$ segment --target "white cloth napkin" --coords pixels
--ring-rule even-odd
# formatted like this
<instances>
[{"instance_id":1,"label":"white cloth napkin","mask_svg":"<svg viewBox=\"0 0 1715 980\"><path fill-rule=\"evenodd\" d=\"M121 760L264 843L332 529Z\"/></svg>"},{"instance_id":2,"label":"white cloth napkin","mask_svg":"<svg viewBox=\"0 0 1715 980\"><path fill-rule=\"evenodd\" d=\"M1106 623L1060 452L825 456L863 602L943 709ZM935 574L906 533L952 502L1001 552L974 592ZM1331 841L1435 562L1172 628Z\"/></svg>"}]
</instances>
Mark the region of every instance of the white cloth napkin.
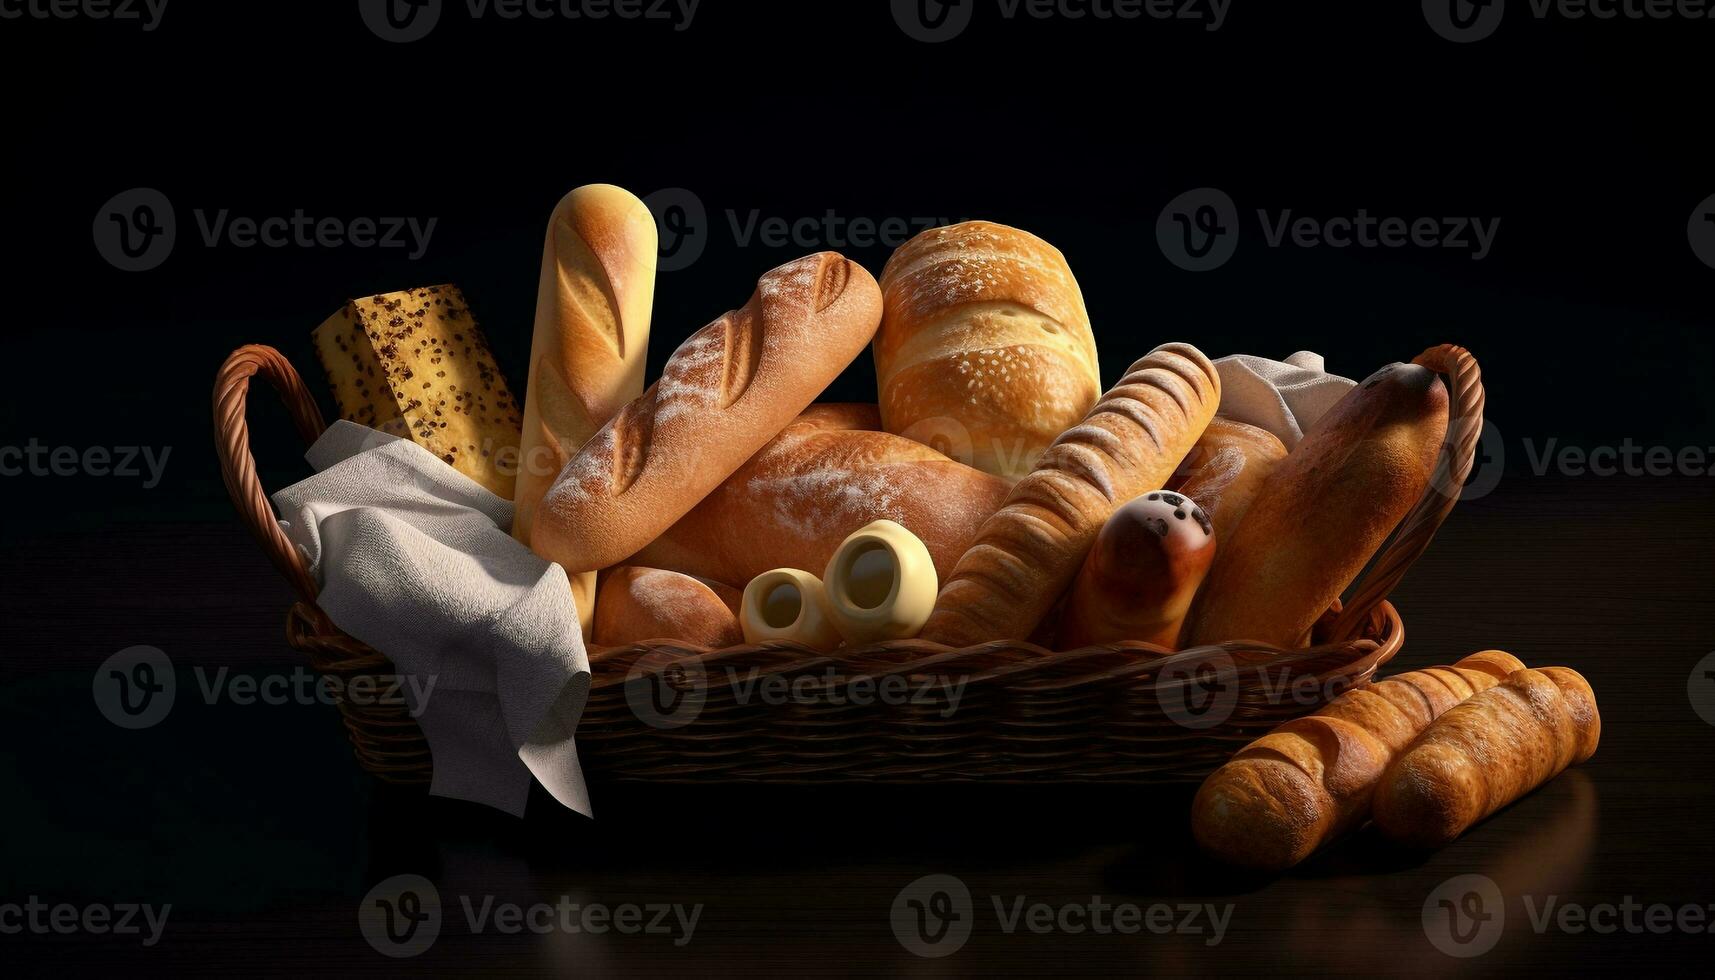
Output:
<instances>
[{"instance_id":1,"label":"white cloth napkin","mask_svg":"<svg viewBox=\"0 0 1715 980\"><path fill-rule=\"evenodd\" d=\"M434 765L430 793L482 803L521 817L533 775L562 804L585 815L592 814L573 738L590 686L589 666L569 583L562 567L539 558L509 535L514 507L413 442L342 420L335 423L305 454L317 474L272 495L285 532L301 551L321 589L317 603L340 629L389 656L405 679L404 694L429 743Z\"/></svg>"},{"instance_id":2,"label":"white cloth napkin","mask_svg":"<svg viewBox=\"0 0 1715 980\"><path fill-rule=\"evenodd\" d=\"M1280 361L1249 355L1232 355L1214 361L1223 386L1219 415L1268 430L1279 438L1288 450L1294 448L1308 428L1357 384L1352 380L1326 373L1322 355L1301 350Z\"/></svg>"}]
</instances>

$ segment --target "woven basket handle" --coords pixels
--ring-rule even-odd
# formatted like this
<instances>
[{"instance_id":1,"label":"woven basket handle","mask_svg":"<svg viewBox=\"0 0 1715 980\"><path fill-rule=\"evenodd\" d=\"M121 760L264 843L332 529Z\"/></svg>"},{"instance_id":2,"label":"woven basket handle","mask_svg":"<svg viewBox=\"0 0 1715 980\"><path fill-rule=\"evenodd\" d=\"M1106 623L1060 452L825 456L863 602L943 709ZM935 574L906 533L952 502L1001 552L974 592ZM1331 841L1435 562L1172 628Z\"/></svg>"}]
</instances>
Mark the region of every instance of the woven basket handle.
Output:
<instances>
[{"instance_id":1,"label":"woven basket handle","mask_svg":"<svg viewBox=\"0 0 1715 980\"><path fill-rule=\"evenodd\" d=\"M299 552L278 525L275 511L257 476L255 462L250 446L246 411L250 379L260 373L277 390L306 446L315 441L325 429L324 418L299 374L278 350L264 345L247 345L235 351L218 370L213 395L215 442L224 481L239 515L269 558L307 607L314 609L318 589Z\"/></svg>"},{"instance_id":2,"label":"woven basket handle","mask_svg":"<svg viewBox=\"0 0 1715 980\"><path fill-rule=\"evenodd\" d=\"M1342 642L1360 635L1373 610L1392 593L1407 571L1429 546L1432 538L1456 504L1473 467L1475 454L1482 432L1485 397L1480 368L1474 356L1462 346L1444 345L1426 350L1413 361L1449 378L1450 414L1446 436L1430 482L1422 497L1401 523L1387 547L1359 579L1328 637L1332 642Z\"/></svg>"}]
</instances>

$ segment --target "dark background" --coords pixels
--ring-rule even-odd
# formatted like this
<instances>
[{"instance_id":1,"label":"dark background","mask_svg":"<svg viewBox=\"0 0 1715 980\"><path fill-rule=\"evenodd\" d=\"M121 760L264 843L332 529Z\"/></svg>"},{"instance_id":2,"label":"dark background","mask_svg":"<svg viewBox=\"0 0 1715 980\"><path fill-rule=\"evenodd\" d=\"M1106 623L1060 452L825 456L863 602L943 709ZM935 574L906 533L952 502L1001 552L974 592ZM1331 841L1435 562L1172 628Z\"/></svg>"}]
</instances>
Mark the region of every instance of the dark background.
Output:
<instances>
[{"instance_id":1,"label":"dark background","mask_svg":"<svg viewBox=\"0 0 1715 980\"><path fill-rule=\"evenodd\" d=\"M141 954L118 938L0 936L11 947L87 965L389 967L355 936L349 910L375 879L412 869L454 888L608 901L703 900L721 911L689 950L459 936L410 968L907 970L1436 971L1457 965L1425 944L1415 912L1428 888L1561 827L1581 842L1537 851L1529 867L1572 868L1552 885L1597 901L1715 902L1705 827L1715 733L1689 710L1684 678L1712 643L1707 559L1715 518L1708 476L1535 475L1529 454L1545 445L1711 447L1711 271L1687 245L1686 220L1715 187L1707 129L1707 62L1715 21L1536 19L1516 0L1493 38L1459 46L1435 36L1416 4L1307 5L1235 0L1220 31L1172 21L1004 20L987 1L958 40L922 45L897 28L885 2L703 2L688 31L657 22L471 19L457 2L425 41L384 44L348 4L171 2L158 29L74 20L0 20L7 159L0 251L7 301L0 445L172 447L163 483L92 477L3 477L0 777L8 785L0 900L175 901L167 950ZM349 765L330 708L189 707L142 734L114 730L89 705L89 669L118 648L150 642L178 662L264 672L297 662L278 632L287 592L233 521L210 446L209 385L222 358L243 342L279 346L325 397L308 332L349 297L446 281L461 284L521 399L545 220L563 192L591 181L691 190L710 216L700 261L658 279L650 376L688 333L746 299L759 272L832 242L739 243L727 218L988 218L1027 228L1061 247L1081 281L1108 381L1157 343L1186 339L1212 355L1318 350L1350 377L1449 340L1480 356L1503 454L1486 457L1494 491L1464 504L1398 598L1411 632L1402 665L1439 662L1487 645L1584 669L1604 701L1609 739L1586 775L1560 781L1425 864L1354 846L1280 882L1238 882L1188 854L1183 795L1091 790L1045 798L1027 790L619 792L595 824L538 805L528 821L376 790ZM901 884L938 870L995 893L1242 896L1236 938L1213 952L1165 941L983 936L949 960L917 961L892 942L885 910ZM193 211L437 218L428 250L203 246ZM1494 250L1265 247L1256 213L1501 218ZM1612 961L1669 968L1706 956L1714 937L1535 937L1510 933L1485 965L1565 970ZM1234 259L1204 275L1175 269L1155 243L1156 216L1180 192L1210 185L1234 197L1244 229ZM121 273L96 252L90 226L106 200L132 187L156 187L176 206L178 245L159 269ZM284 415L262 398L252 414L264 485L276 488L306 472ZM865 357L826 396L873 400L873 370ZM841 249L879 274L891 246Z\"/></svg>"}]
</instances>

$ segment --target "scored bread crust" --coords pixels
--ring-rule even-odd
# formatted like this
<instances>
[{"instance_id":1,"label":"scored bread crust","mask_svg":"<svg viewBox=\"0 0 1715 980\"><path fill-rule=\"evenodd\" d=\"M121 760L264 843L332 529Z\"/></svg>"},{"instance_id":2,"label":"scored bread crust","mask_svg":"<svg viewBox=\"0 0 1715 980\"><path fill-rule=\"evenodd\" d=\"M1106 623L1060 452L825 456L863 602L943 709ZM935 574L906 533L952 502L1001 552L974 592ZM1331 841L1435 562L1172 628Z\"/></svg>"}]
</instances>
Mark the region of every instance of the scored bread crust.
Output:
<instances>
[{"instance_id":1,"label":"scored bread crust","mask_svg":"<svg viewBox=\"0 0 1715 980\"><path fill-rule=\"evenodd\" d=\"M985 525L943 586L922 638L953 646L966 646L990 640L1027 638L1070 585L1102 525L1120 505L1164 484L1203 432L1218 407L1221 381L1212 362L1193 346L1177 343L1162 345L1133 364L1124 378L1093 407L1084 420L1061 435L1042 457L1034 470L1014 486L1004 506Z\"/></svg>"},{"instance_id":2,"label":"scored bread crust","mask_svg":"<svg viewBox=\"0 0 1715 980\"><path fill-rule=\"evenodd\" d=\"M819 575L846 536L880 518L897 522L925 542L940 576L948 575L983 523L1000 506L1008 491L1006 481L958 462L912 440L881 431L877 406L860 404L814 404L691 511L633 558L638 563L677 570L742 587L760 573L779 567L799 568Z\"/></svg>"},{"instance_id":3,"label":"scored bread crust","mask_svg":"<svg viewBox=\"0 0 1715 980\"><path fill-rule=\"evenodd\" d=\"M1014 482L1029 472L1046 446L1087 413L1101 392L1097 350L1079 287L1063 255L1047 242L1018 229L982 220L924 231L896 250L883 271L884 317L874 351L884 429L937 445L956 459Z\"/></svg>"},{"instance_id":4,"label":"scored bread crust","mask_svg":"<svg viewBox=\"0 0 1715 980\"><path fill-rule=\"evenodd\" d=\"M749 302L694 333L669 359L659 380L603 426L565 466L543 501L531 534L532 549L573 573L610 567L638 551L690 510L807 407L870 342L880 319L881 296L874 278L860 266L831 251L793 261L763 275Z\"/></svg>"},{"instance_id":5,"label":"scored bread crust","mask_svg":"<svg viewBox=\"0 0 1715 980\"><path fill-rule=\"evenodd\" d=\"M1492 650L1470 655L1454 665L1404 673L1345 693L1315 713L1285 723L1239 751L1201 785L1192 805L1192 829L1197 842L1209 852L1233 865L1281 871L1296 864L1340 834L1359 825L1369 814L1372 798L1390 762L1439 717L1470 697L1493 687L1525 665L1504 651Z\"/></svg>"}]
</instances>

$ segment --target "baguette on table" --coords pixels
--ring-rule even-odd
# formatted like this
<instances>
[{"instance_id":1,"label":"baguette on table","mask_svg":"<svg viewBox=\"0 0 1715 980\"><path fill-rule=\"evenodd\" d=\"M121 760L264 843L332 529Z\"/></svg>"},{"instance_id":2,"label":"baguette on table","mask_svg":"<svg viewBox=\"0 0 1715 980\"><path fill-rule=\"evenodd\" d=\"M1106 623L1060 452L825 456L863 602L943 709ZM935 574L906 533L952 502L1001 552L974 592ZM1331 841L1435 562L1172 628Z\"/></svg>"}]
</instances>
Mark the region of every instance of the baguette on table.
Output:
<instances>
[{"instance_id":1,"label":"baguette on table","mask_svg":"<svg viewBox=\"0 0 1715 980\"><path fill-rule=\"evenodd\" d=\"M532 530L531 547L572 573L617 565L649 544L730 476L801 413L870 342L881 315L880 291L872 276L860 266L835 253L823 251L765 273L748 303L699 330L674 352L657 383L608 421L568 463L541 503Z\"/></svg>"},{"instance_id":2,"label":"baguette on table","mask_svg":"<svg viewBox=\"0 0 1715 980\"><path fill-rule=\"evenodd\" d=\"M653 299L658 243L656 222L642 201L617 186L598 184L576 188L562 199L551 214L544 243L523 419L512 535L528 545L538 505L568 460L624 405L642 394ZM596 583L592 572L569 574L586 640L591 638Z\"/></svg>"},{"instance_id":3,"label":"baguette on table","mask_svg":"<svg viewBox=\"0 0 1715 980\"><path fill-rule=\"evenodd\" d=\"M788 567L821 572L847 535L880 519L892 520L915 534L928 547L938 575L947 575L974 538L981 524L998 509L1009 491L1005 480L950 459L920 443L881 431L875 404L813 404L686 515L634 556L637 562L734 584L746 583L769 569Z\"/></svg>"},{"instance_id":4,"label":"baguette on table","mask_svg":"<svg viewBox=\"0 0 1715 980\"><path fill-rule=\"evenodd\" d=\"M1285 723L1244 748L1205 781L1192 802L1192 832L1202 848L1231 864L1267 870L1283 870L1299 863L1329 841L1362 823L1389 763L1439 717L1472 696L1496 686L1525 665L1504 651L1492 650L1471 655L1450 666L1403 673L1345 693L1315 713Z\"/></svg>"},{"instance_id":5,"label":"baguette on table","mask_svg":"<svg viewBox=\"0 0 1715 980\"><path fill-rule=\"evenodd\" d=\"M1594 754L1600 741L1601 721L1592 689L1578 672L1562 666L1512 672L1504 682L1450 709L1389 766L1375 793L1374 816L1378 829L1392 839L1417 847L1436 847L1449 843L1475 824Z\"/></svg>"},{"instance_id":6,"label":"baguette on table","mask_svg":"<svg viewBox=\"0 0 1715 980\"><path fill-rule=\"evenodd\" d=\"M1100 399L1083 421L1060 436L1044 454L1034 470L1013 487L1004 506L982 526L977 539L946 580L921 638L953 646L966 646L991 640L1029 637L1072 582L1102 526L1117 509L1140 494L1162 487L1201 435L1218 407L1221 385L1214 365L1197 348L1178 343L1163 345L1133 364L1123 379Z\"/></svg>"}]
</instances>

